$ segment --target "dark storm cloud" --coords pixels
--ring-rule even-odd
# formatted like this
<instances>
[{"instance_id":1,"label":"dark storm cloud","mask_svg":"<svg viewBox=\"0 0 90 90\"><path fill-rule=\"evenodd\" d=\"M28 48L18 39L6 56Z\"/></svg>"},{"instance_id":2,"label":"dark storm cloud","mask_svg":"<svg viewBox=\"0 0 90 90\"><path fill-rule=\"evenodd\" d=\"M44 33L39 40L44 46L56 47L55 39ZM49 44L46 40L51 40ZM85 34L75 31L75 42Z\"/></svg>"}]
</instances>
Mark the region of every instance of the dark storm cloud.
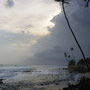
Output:
<instances>
[{"instance_id":1,"label":"dark storm cloud","mask_svg":"<svg viewBox=\"0 0 90 90\"><path fill-rule=\"evenodd\" d=\"M50 64L55 65L64 65L68 62L67 61L63 61L64 56L63 52L65 52L61 49L63 48L57 47L53 47L55 48L51 49L38 53L37 52L33 58L31 58L31 61L32 59L31 64L35 63L34 64L42 65L40 64L45 65L52 65ZM61 52L62 52L62 53L61 54ZM28 59L28 61L29 61L29 60Z\"/></svg>"},{"instance_id":2,"label":"dark storm cloud","mask_svg":"<svg viewBox=\"0 0 90 90\"><path fill-rule=\"evenodd\" d=\"M90 28L90 24L89 26L90 22L90 16L89 18L90 14L90 7L86 8L85 7L85 3L84 3L80 0L78 1L77 2L77 8L76 13L75 11L72 15L72 19L74 19L79 25L83 25L81 26L86 28L87 31L87 28Z\"/></svg>"},{"instance_id":3,"label":"dark storm cloud","mask_svg":"<svg viewBox=\"0 0 90 90\"><path fill-rule=\"evenodd\" d=\"M63 53L66 52L69 54L71 54L70 48L73 47L74 47L74 54L76 59L78 59L82 58L82 56L79 49L78 48L76 43L72 36L72 35L68 27L65 19L63 14L64 13L60 14L54 17L52 21L53 22L55 23L55 27L51 30L49 31L51 31L51 35L43 38L38 41L40 42L36 45L41 47L36 50L38 51L31 60L35 61L36 63L37 65L37 63L44 64L55 64L59 65L58 64L62 65L63 64L64 66L66 62L67 64L67 62L64 57ZM90 57L90 53L88 50L88 46L90 43L90 39L89 41L90 35L90 7L88 8L86 8L84 7L85 3L80 0L74 1L76 0L72 0L71 4L69 6L67 5L65 6L66 8L67 15L69 19L70 23L77 38L82 48L83 49L86 56L86 57ZM45 48L47 49L43 51L39 52L40 48ZM53 49L48 49L46 48L52 48Z\"/></svg>"},{"instance_id":4,"label":"dark storm cloud","mask_svg":"<svg viewBox=\"0 0 90 90\"><path fill-rule=\"evenodd\" d=\"M81 0L77 0L77 8L75 12L73 13L72 14L72 19L74 28L77 36L78 36L79 40L80 43L85 53L86 57L90 57L90 53L89 55L90 52L88 51L88 47L90 43L90 38L89 40L90 36L90 6L87 8L85 8L85 3Z\"/></svg>"},{"instance_id":5,"label":"dark storm cloud","mask_svg":"<svg viewBox=\"0 0 90 90\"><path fill-rule=\"evenodd\" d=\"M37 61L41 64L56 64L56 63L60 64L60 62L59 61L63 59L62 55L63 56L61 52L62 52L60 48L61 47L55 47L54 49L45 51L40 53L37 53L35 56ZM43 59L43 63L42 61Z\"/></svg>"},{"instance_id":6,"label":"dark storm cloud","mask_svg":"<svg viewBox=\"0 0 90 90\"><path fill-rule=\"evenodd\" d=\"M14 6L14 1L12 0L7 0L5 6L10 8Z\"/></svg>"}]
</instances>

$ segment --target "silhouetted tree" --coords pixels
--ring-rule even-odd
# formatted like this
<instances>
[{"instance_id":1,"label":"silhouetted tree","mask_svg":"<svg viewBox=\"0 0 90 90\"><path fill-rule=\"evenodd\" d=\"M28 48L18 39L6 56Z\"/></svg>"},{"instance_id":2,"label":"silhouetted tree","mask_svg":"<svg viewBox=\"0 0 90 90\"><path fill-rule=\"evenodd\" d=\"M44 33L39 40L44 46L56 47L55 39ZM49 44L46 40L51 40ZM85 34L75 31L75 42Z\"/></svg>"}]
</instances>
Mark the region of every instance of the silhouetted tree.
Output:
<instances>
[{"instance_id":1,"label":"silhouetted tree","mask_svg":"<svg viewBox=\"0 0 90 90\"><path fill-rule=\"evenodd\" d=\"M85 66L84 60L82 59L80 59L77 63L77 65L84 66ZM87 58L87 62L90 66L90 58Z\"/></svg>"},{"instance_id":2,"label":"silhouetted tree","mask_svg":"<svg viewBox=\"0 0 90 90\"><path fill-rule=\"evenodd\" d=\"M90 46L89 44L88 49L90 52Z\"/></svg>"},{"instance_id":3,"label":"silhouetted tree","mask_svg":"<svg viewBox=\"0 0 90 90\"><path fill-rule=\"evenodd\" d=\"M71 60L71 56L69 54L68 56L69 60Z\"/></svg>"},{"instance_id":4,"label":"silhouetted tree","mask_svg":"<svg viewBox=\"0 0 90 90\"><path fill-rule=\"evenodd\" d=\"M80 50L83 57L84 62L85 61L88 71L90 72L90 69L88 64L86 60L86 58L82 49L74 33L68 19L66 13L64 5L65 3L68 4L69 4L69 1L71 0L56 0L54 1L61 2L62 3L62 7L66 21L71 32L74 38L74 39L76 42Z\"/></svg>"},{"instance_id":5,"label":"silhouetted tree","mask_svg":"<svg viewBox=\"0 0 90 90\"><path fill-rule=\"evenodd\" d=\"M71 50L72 51L75 49L72 47Z\"/></svg>"},{"instance_id":6,"label":"silhouetted tree","mask_svg":"<svg viewBox=\"0 0 90 90\"><path fill-rule=\"evenodd\" d=\"M84 0L86 3L85 7L88 7L89 6L89 2L90 0Z\"/></svg>"},{"instance_id":7,"label":"silhouetted tree","mask_svg":"<svg viewBox=\"0 0 90 90\"><path fill-rule=\"evenodd\" d=\"M70 54L69 56L68 54L68 58L71 58Z\"/></svg>"},{"instance_id":8,"label":"silhouetted tree","mask_svg":"<svg viewBox=\"0 0 90 90\"><path fill-rule=\"evenodd\" d=\"M68 58L67 53L65 51L64 55L67 61L69 61Z\"/></svg>"},{"instance_id":9,"label":"silhouetted tree","mask_svg":"<svg viewBox=\"0 0 90 90\"><path fill-rule=\"evenodd\" d=\"M70 66L75 66L76 64L75 60L70 60L69 64L67 65Z\"/></svg>"},{"instance_id":10,"label":"silhouetted tree","mask_svg":"<svg viewBox=\"0 0 90 90\"><path fill-rule=\"evenodd\" d=\"M75 60L73 52L74 50L73 46L70 50L71 50L72 54L73 60Z\"/></svg>"}]
</instances>

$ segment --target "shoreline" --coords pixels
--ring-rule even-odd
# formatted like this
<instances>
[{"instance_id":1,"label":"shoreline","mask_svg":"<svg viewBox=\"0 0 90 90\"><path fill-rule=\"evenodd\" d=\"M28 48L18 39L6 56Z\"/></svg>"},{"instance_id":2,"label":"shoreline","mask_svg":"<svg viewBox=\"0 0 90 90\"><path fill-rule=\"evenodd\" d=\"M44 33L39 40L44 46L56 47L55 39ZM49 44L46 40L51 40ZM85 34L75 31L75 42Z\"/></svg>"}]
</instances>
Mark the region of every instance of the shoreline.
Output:
<instances>
[{"instance_id":1,"label":"shoreline","mask_svg":"<svg viewBox=\"0 0 90 90\"><path fill-rule=\"evenodd\" d=\"M10 80L4 80L2 85L1 83L0 85L0 89L3 90L61 90L65 87L67 87L67 86L71 81L71 83L75 83L75 81L67 79L65 80L56 80L58 79L53 80L51 75L49 78L46 74L45 76L43 76L33 77L32 80L23 80L15 82L13 81L15 80L11 80L14 82L10 82Z\"/></svg>"},{"instance_id":2,"label":"shoreline","mask_svg":"<svg viewBox=\"0 0 90 90\"><path fill-rule=\"evenodd\" d=\"M46 67L47 66L43 67L32 67L34 68L28 67L7 67L9 68L2 67L0 76L4 78L1 78L3 83L0 84L0 90L62 90L65 86L66 88L68 84L71 83L76 83L77 81L74 76L75 76L75 74L71 75L72 74L68 72L68 70L62 68L54 67L55 66L51 67Z\"/></svg>"}]
</instances>

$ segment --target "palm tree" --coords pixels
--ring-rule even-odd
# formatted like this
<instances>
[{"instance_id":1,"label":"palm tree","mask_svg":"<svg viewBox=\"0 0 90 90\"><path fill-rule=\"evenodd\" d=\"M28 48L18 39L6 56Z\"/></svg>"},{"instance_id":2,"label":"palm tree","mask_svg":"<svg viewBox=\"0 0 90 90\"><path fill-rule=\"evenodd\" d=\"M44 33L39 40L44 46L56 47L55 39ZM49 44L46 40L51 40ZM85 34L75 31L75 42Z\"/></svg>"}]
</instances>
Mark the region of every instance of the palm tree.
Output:
<instances>
[{"instance_id":1,"label":"palm tree","mask_svg":"<svg viewBox=\"0 0 90 90\"><path fill-rule=\"evenodd\" d=\"M71 50L72 51L75 49L72 47Z\"/></svg>"},{"instance_id":2,"label":"palm tree","mask_svg":"<svg viewBox=\"0 0 90 90\"><path fill-rule=\"evenodd\" d=\"M65 9L64 4L69 4L69 1L71 0L56 0L54 1L61 2L62 3L62 7L66 21L68 25L69 29L73 36L73 37L77 44L79 48L84 60L88 70L90 73L90 69L88 64L86 60L86 58L82 49L74 33L68 19L66 13Z\"/></svg>"},{"instance_id":3,"label":"palm tree","mask_svg":"<svg viewBox=\"0 0 90 90\"><path fill-rule=\"evenodd\" d=\"M85 7L88 7L89 6L89 2L90 0L84 0L86 3Z\"/></svg>"},{"instance_id":4,"label":"palm tree","mask_svg":"<svg viewBox=\"0 0 90 90\"><path fill-rule=\"evenodd\" d=\"M68 57L66 52L65 51L64 55L67 61L69 62Z\"/></svg>"},{"instance_id":5,"label":"palm tree","mask_svg":"<svg viewBox=\"0 0 90 90\"><path fill-rule=\"evenodd\" d=\"M71 50L73 59L75 60L73 52L74 50L73 46L70 50Z\"/></svg>"},{"instance_id":6,"label":"palm tree","mask_svg":"<svg viewBox=\"0 0 90 90\"><path fill-rule=\"evenodd\" d=\"M71 61L71 56L69 55L68 56L68 57Z\"/></svg>"}]
</instances>

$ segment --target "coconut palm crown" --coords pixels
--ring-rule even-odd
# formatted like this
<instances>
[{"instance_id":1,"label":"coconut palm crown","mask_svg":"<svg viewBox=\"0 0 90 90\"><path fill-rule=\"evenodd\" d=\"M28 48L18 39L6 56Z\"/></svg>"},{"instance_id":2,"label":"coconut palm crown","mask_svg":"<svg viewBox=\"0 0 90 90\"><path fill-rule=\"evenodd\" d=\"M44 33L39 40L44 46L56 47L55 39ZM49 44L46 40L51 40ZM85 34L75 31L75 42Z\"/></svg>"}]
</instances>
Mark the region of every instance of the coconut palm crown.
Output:
<instances>
[{"instance_id":1,"label":"coconut palm crown","mask_svg":"<svg viewBox=\"0 0 90 90\"><path fill-rule=\"evenodd\" d=\"M61 2L64 4L65 2L65 4L69 4L69 1L71 0L56 0L54 1Z\"/></svg>"},{"instance_id":2,"label":"coconut palm crown","mask_svg":"<svg viewBox=\"0 0 90 90\"><path fill-rule=\"evenodd\" d=\"M89 5L90 0L84 0L86 3L85 7L88 7Z\"/></svg>"}]
</instances>

